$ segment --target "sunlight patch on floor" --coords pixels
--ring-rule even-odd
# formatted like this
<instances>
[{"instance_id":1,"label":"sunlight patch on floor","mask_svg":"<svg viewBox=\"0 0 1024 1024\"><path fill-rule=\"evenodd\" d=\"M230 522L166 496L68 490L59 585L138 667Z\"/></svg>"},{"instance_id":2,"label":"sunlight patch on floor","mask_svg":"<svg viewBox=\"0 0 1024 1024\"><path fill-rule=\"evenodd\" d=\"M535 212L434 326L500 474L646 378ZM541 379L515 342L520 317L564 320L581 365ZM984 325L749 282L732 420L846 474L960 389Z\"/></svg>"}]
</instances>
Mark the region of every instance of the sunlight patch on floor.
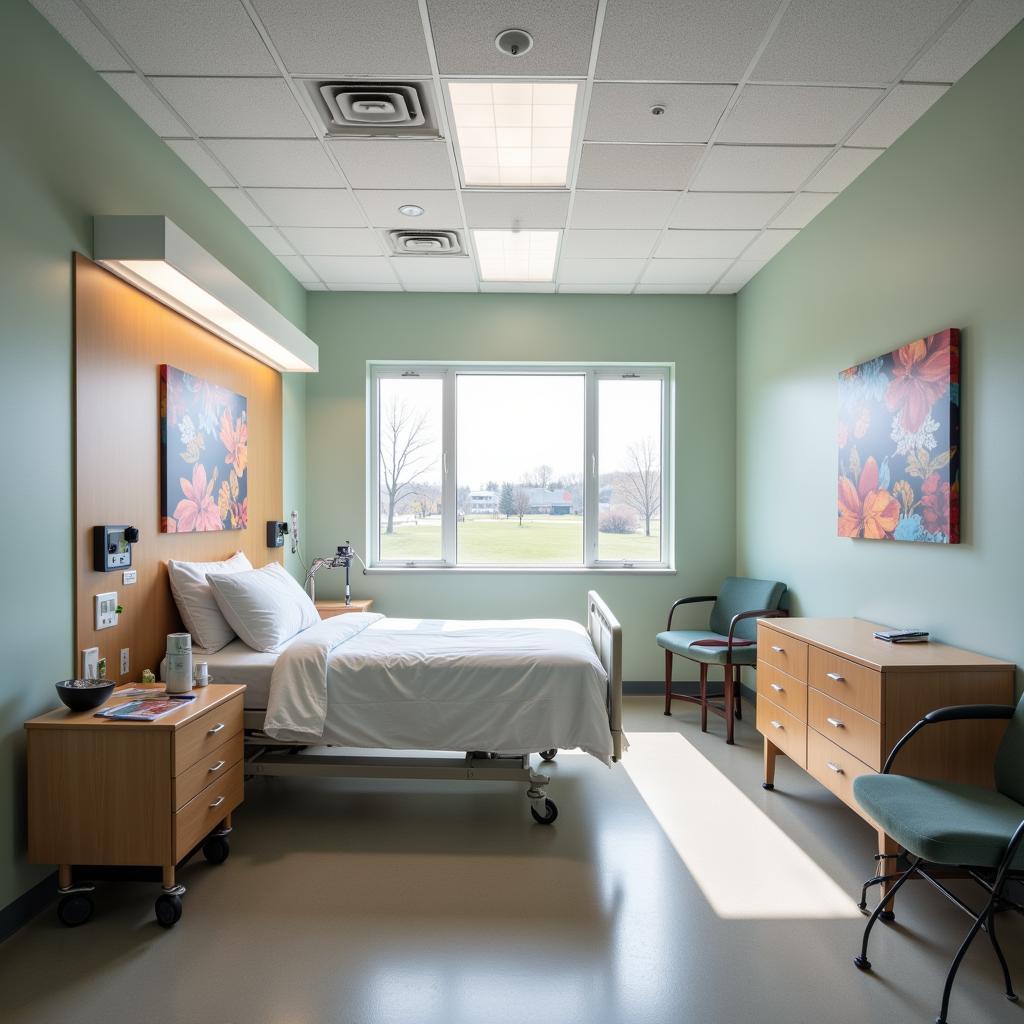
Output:
<instances>
[{"instance_id":1,"label":"sunlight patch on floor","mask_svg":"<svg viewBox=\"0 0 1024 1024\"><path fill-rule=\"evenodd\" d=\"M793 919L860 918L852 896L843 890L791 839L731 781L679 733L630 733L630 750L621 763L716 914L728 919Z\"/></svg>"}]
</instances>

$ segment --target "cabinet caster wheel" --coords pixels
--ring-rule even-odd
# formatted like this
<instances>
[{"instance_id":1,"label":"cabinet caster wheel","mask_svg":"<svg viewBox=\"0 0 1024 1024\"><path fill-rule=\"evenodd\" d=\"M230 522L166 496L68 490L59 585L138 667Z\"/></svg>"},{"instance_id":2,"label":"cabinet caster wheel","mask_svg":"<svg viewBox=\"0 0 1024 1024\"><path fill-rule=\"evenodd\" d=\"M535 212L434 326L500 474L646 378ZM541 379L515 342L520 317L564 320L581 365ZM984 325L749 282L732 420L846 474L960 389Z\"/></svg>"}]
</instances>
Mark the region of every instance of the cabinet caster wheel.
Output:
<instances>
[{"instance_id":1,"label":"cabinet caster wheel","mask_svg":"<svg viewBox=\"0 0 1024 1024\"><path fill-rule=\"evenodd\" d=\"M93 901L89 896L79 893L75 893L62 898L58 906L58 917L61 923L68 927L75 927L85 924L92 916L94 909Z\"/></svg>"},{"instance_id":2,"label":"cabinet caster wheel","mask_svg":"<svg viewBox=\"0 0 1024 1024\"><path fill-rule=\"evenodd\" d=\"M761 784L763 789L769 791L774 791L775 787L773 783L765 782Z\"/></svg>"},{"instance_id":3,"label":"cabinet caster wheel","mask_svg":"<svg viewBox=\"0 0 1024 1024\"><path fill-rule=\"evenodd\" d=\"M177 896L164 893L158 897L155 903L155 913L158 923L166 929L170 929L180 920L182 913L182 900Z\"/></svg>"},{"instance_id":4,"label":"cabinet caster wheel","mask_svg":"<svg viewBox=\"0 0 1024 1024\"><path fill-rule=\"evenodd\" d=\"M871 971L872 966L869 960L865 957L859 955L854 957L854 964L859 970L866 971Z\"/></svg>"},{"instance_id":5,"label":"cabinet caster wheel","mask_svg":"<svg viewBox=\"0 0 1024 1024\"><path fill-rule=\"evenodd\" d=\"M230 848L227 836L217 835L209 837L204 843L202 847L202 852L204 857L208 863L216 865L222 864L228 857L230 853Z\"/></svg>"},{"instance_id":6,"label":"cabinet caster wheel","mask_svg":"<svg viewBox=\"0 0 1024 1024\"><path fill-rule=\"evenodd\" d=\"M531 805L531 813L536 822L543 825L550 825L555 821L558 815L558 809L554 802L549 799L544 799L544 805L545 813L539 813L535 805Z\"/></svg>"},{"instance_id":7,"label":"cabinet caster wheel","mask_svg":"<svg viewBox=\"0 0 1024 1024\"><path fill-rule=\"evenodd\" d=\"M554 760L558 752L557 748L553 748L540 751L540 757L545 761L550 761Z\"/></svg>"},{"instance_id":8,"label":"cabinet caster wheel","mask_svg":"<svg viewBox=\"0 0 1024 1024\"><path fill-rule=\"evenodd\" d=\"M895 913L892 911L884 911L879 914L878 920L888 923L888 922L892 922L895 918Z\"/></svg>"}]
</instances>

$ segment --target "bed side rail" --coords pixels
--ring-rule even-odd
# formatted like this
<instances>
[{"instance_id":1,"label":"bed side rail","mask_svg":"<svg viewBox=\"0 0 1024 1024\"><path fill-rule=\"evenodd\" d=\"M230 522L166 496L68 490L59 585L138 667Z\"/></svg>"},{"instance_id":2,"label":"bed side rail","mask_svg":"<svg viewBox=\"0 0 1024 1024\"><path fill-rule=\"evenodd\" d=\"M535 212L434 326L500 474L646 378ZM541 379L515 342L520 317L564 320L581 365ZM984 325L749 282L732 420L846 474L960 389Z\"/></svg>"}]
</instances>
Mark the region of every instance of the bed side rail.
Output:
<instances>
[{"instance_id":1,"label":"bed side rail","mask_svg":"<svg viewBox=\"0 0 1024 1024\"><path fill-rule=\"evenodd\" d=\"M596 591L589 591L587 598L587 628L595 650L608 676L609 686L609 722L613 740L613 757L616 761L621 759L623 747L622 720L622 627L607 605Z\"/></svg>"}]
</instances>

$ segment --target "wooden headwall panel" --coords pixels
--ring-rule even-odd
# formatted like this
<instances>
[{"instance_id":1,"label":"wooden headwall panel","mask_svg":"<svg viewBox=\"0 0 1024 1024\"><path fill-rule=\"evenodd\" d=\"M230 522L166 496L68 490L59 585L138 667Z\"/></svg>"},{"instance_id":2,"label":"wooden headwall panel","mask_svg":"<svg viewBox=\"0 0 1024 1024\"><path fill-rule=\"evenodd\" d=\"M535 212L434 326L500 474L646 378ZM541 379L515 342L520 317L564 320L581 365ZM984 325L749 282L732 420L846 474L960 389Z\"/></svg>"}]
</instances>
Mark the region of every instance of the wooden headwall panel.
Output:
<instances>
[{"instance_id":1,"label":"wooden headwall panel","mask_svg":"<svg viewBox=\"0 0 1024 1024\"><path fill-rule=\"evenodd\" d=\"M96 645L107 662L109 679L138 680L144 667L159 673L167 633L183 628L168 587L166 560L218 560L243 550L255 567L282 559L282 549L267 548L265 522L283 518L281 375L77 254L75 260L76 436L76 672L81 670L80 650ZM167 363L226 387L248 398L248 529L238 531L178 534L160 534L160 364ZM104 524L136 525L142 534L132 553L138 580L134 585L123 586L121 572L94 572L92 558L92 526ZM94 631L93 596L115 590L125 610L116 627ZM130 672L123 678L118 671L120 649L130 648Z\"/></svg>"}]
</instances>

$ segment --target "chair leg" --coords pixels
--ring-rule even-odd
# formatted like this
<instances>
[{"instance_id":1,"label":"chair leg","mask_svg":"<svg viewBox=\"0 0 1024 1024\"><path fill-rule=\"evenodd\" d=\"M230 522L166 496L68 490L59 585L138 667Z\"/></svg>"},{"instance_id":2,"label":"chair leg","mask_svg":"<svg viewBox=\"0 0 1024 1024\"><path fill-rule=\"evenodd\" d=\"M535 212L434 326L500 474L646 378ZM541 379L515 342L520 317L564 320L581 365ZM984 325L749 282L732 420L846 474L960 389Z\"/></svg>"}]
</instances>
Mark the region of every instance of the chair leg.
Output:
<instances>
[{"instance_id":1,"label":"chair leg","mask_svg":"<svg viewBox=\"0 0 1024 1024\"><path fill-rule=\"evenodd\" d=\"M724 701L726 725L726 743L730 745L734 743L734 717L735 695L735 685L734 666L726 664L724 671Z\"/></svg>"},{"instance_id":2,"label":"chair leg","mask_svg":"<svg viewBox=\"0 0 1024 1024\"><path fill-rule=\"evenodd\" d=\"M673 669L673 655L671 651L666 650L665 655L665 699L664 716L671 716L672 673Z\"/></svg>"},{"instance_id":3,"label":"chair leg","mask_svg":"<svg viewBox=\"0 0 1024 1024\"><path fill-rule=\"evenodd\" d=\"M734 678L735 716L737 720L742 720L741 689L741 671L740 666L734 666Z\"/></svg>"},{"instance_id":4,"label":"chair leg","mask_svg":"<svg viewBox=\"0 0 1024 1024\"><path fill-rule=\"evenodd\" d=\"M701 732L707 732L707 682L708 666L704 663L700 663L700 692L701 714Z\"/></svg>"},{"instance_id":5,"label":"chair leg","mask_svg":"<svg viewBox=\"0 0 1024 1024\"><path fill-rule=\"evenodd\" d=\"M1006 960L997 938L995 928L995 906L993 902L986 924L986 929L999 962L1003 973L1005 988L1005 996L1010 1002L1015 1002L1019 999L1013 990L1012 981Z\"/></svg>"},{"instance_id":6,"label":"chair leg","mask_svg":"<svg viewBox=\"0 0 1024 1024\"><path fill-rule=\"evenodd\" d=\"M994 892L986 907L977 917L960 946L949 968L944 987L939 1015L936 1019L936 1024L947 1024L947 1013L952 987L960 965L969 948L982 926L991 916L996 900L996 896Z\"/></svg>"},{"instance_id":7,"label":"chair leg","mask_svg":"<svg viewBox=\"0 0 1024 1024\"><path fill-rule=\"evenodd\" d=\"M882 899L870 916L863 933L861 953L853 959L855 964L860 970L871 970L871 964L867 957L868 942L871 931L875 923L879 918L888 902L902 886L915 872L920 862L920 858L915 858L908 869L903 872L888 893L883 893Z\"/></svg>"}]
</instances>

